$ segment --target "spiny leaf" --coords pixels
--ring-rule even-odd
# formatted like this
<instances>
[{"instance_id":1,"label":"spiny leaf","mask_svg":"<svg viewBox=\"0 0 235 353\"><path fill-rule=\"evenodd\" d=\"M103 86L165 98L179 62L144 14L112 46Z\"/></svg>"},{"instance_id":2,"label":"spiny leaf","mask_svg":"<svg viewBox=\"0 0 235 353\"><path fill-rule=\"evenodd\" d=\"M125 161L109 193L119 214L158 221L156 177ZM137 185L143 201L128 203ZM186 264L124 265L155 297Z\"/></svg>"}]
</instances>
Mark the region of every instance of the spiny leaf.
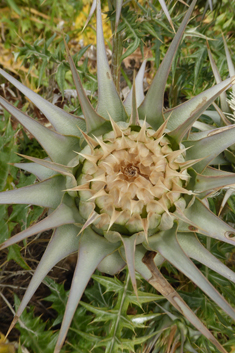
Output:
<instances>
[{"instance_id":1,"label":"spiny leaf","mask_svg":"<svg viewBox=\"0 0 235 353\"><path fill-rule=\"evenodd\" d=\"M163 112L163 97L166 83L167 79L170 69L173 58L177 50L185 28L190 17L196 2L196 0L193 0L170 46L156 74L149 90L144 101L139 109L139 113L140 119L146 119L149 124L156 130L164 121Z\"/></svg>"},{"instance_id":2,"label":"spiny leaf","mask_svg":"<svg viewBox=\"0 0 235 353\"><path fill-rule=\"evenodd\" d=\"M136 102L137 108L138 108L143 101L144 99L143 82L146 64L146 60L144 60L141 66L135 79ZM129 116L130 115L132 111L133 101L133 96L132 98L133 92L133 86L124 102L124 106Z\"/></svg>"},{"instance_id":3,"label":"spiny leaf","mask_svg":"<svg viewBox=\"0 0 235 353\"><path fill-rule=\"evenodd\" d=\"M38 141L43 147L53 161L64 164L67 164L68 158L73 159L75 156L74 150L80 150L79 139L76 137L64 136L48 129L19 110L9 103L4 99L0 96L0 104L10 113L24 126L33 134Z\"/></svg>"},{"instance_id":4,"label":"spiny leaf","mask_svg":"<svg viewBox=\"0 0 235 353\"><path fill-rule=\"evenodd\" d=\"M230 87L230 83L228 83L224 88L224 86L208 99L207 98L198 105L197 108L192 111L188 119L186 120L175 129L169 133L169 136L173 137L176 142L179 143L183 140L184 136L189 132L193 124L196 120L205 110L212 102L228 88ZM169 117L169 121L171 119L170 115Z\"/></svg>"},{"instance_id":5,"label":"spiny leaf","mask_svg":"<svg viewBox=\"0 0 235 353\"><path fill-rule=\"evenodd\" d=\"M235 237L233 236L235 232L233 228L224 222L212 212L203 204L201 200L195 198L191 205L184 211L184 218L182 218L183 222L187 223L180 223L179 231L183 231L185 232L192 231L200 233L221 241L226 242L233 245L235 244ZM177 209L176 213L178 218L181 219L181 214L179 214Z\"/></svg>"},{"instance_id":6,"label":"spiny leaf","mask_svg":"<svg viewBox=\"0 0 235 353\"><path fill-rule=\"evenodd\" d=\"M86 131L89 132L92 130L97 129L100 125L104 123L105 119L98 114L96 113L87 97L82 85L79 75L77 71L73 60L69 52L69 50L66 42L64 41L68 59L73 77L81 107L85 118L86 124Z\"/></svg>"},{"instance_id":7,"label":"spiny leaf","mask_svg":"<svg viewBox=\"0 0 235 353\"><path fill-rule=\"evenodd\" d=\"M136 239L136 235L134 234L133 236L129 237L121 237L121 239L124 245L125 253L126 260L130 275L133 288L135 292L136 296L138 296L137 289L137 285L135 275L135 265L134 267L135 259L135 255Z\"/></svg>"},{"instance_id":8,"label":"spiny leaf","mask_svg":"<svg viewBox=\"0 0 235 353\"><path fill-rule=\"evenodd\" d=\"M57 229L54 234L33 276L25 294L16 313L16 314L9 330L10 331L14 326L23 312L28 303L42 281L49 271L61 260L65 257L74 252L78 248L79 242L79 238L77 235L79 230L76 226L72 225L65 225L58 228Z\"/></svg>"},{"instance_id":9,"label":"spiny leaf","mask_svg":"<svg viewBox=\"0 0 235 353\"><path fill-rule=\"evenodd\" d=\"M70 135L74 135L79 137L82 135L77 127L78 125L81 130L85 131L85 121L81 118L65 112L64 110L52 104L22 84L17 80L7 73L4 70L0 69L0 74L3 76L16 87L37 106L51 123L59 133Z\"/></svg>"},{"instance_id":10,"label":"spiny leaf","mask_svg":"<svg viewBox=\"0 0 235 353\"><path fill-rule=\"evenodd\" d=\"M113 253L104 258L100 263L97 268L100 272L103 272L112 275L112 276L119 272L126 266L126 262L123 260L118 251L117 251Z\"/></svg>"},{"instance_id":11,"label":"spiny leaf","mask_svg":"<svg viewBox=\"0 0 235 353\"><path fill-rule=\"evenodd\" d=\"M207 132L207 137L201 139L197 141L184 141L185 147L192 147L187 150L186 160L189 160L203 158L201 161L194 165L195 170L200 173L208 166L211 161L227 148L234 143L234 131L235 125L231 125L221 128L215 129L208 133ZM218 145L218 138L220 142Z\"/></svg>"},{"instance_id":12,"label":"spiny leaf","mask_svg":"<svg viewBox=\"0 0 235 353\"><path fill-rule=\"evenodd\" d=\"M190 174L192 175L194 174L195 181L193 186L193 190L197 193L201 193L212 190L220 189L223 187L234 184L235 178L235 174L233 173L228 174L224 175L213 175L215 176L202 175L192 171Z\"/></svg>"},{"instance_id":13,"label":"spiny leaf","mask_svg":"<svg viewBox=\"0 0 235 353\"><path fill-rule=\"evenodd\" d=\"M77 213L77 210L72 208L73 207L69 207L62 203L57 209L48 216L41 221L15 235L0 245L0 249L2 249L25 239L28 237L33 235L44 231L48 229L56 228L62 225L67 224L72 224L78 222L79 218Z\"/></svg>"},{"instance_id":14,"label":"spiny leaf","mask_svg":"<svg viewBox=\"0 0 235 353\"><path fill-rule=\"evenodd\" d=\"M202 263L206 266L210 268L218 273L222 276L226 278L235 283L235 273L226 266L219 260L214 256L205 248L203 246L199 241L194 234L190 233L177 233L177 238L180 244L180 245L186 254L190 257Z\"/></svg>"},{"instance_id":15,"label":"spiny leaf","mask_svg":"<svg viewBox=\"0 0 235 353\"><path fill-rule=\"evenodd\" d=\"M22 169L29 172L33 174L40 180L44 180L49 178L57 174L57 172L53 170L47 168L41 165L39 165L35 163L14 163L14 166L18 168Z\"/></svg>"},{"instance_id":16,"label":"spiny leaf","mask_svg":"<svg viewBox=\"0 0 235 353\"><path fill-rule=\"evenodd\" d=\"M235 321L235 312L231 306L226 301L216 290L206 278L202 274L193 263L185 254L178 243L174 229L165 232L165 235L163 232L162 236L152 236L149 240L152 250L159 251L164 258L165 258L183 273L189 278L211 298L220 307Z\"/></svg>"},{"instance_id":17,"label":"spiny leaf","mask_svg":"<svg viewBox=\"0 0 235 353\"><path fill-rule=\"evenodd\" d=\"M206 110L209 104L206 103L209 102L214 95L216 97L217 93L224 89L228 89L230 83L231 85L233 81L230 79L228 79L214 86L194 97L182 104L174 108L169 110L165 112L165 117L169 117L169 121L167 127L171 130L177 129L179 125L183 124L188 119L198 110L199 114L196 115L198 118L201 113L200 108L204 106Z\"/></svg>"},{"instance_id":18,"label":"spiny leaf","mask_svg":"<svg viewBox=\"0 0 235 353\"><path fill-rule=\"evenodd\" d=\"M117 31L117 29L121 13L121 11L123 0L117 0L116 3L116 10L115 25L115 31Z\"/></svg>"},{"instance_id":19,"label":"spiny leaf","mask_svg":"<svg viewBox=\"0 0 235 353\"><path fill-rule=\"evenodd\" d=\"M61 328L56 346L54 353L59 353L60 350L65 338L73 317L74 313L82 295L85 288L92 274L100 262L104 258L108 255L116 250L120 245L119 243L113 244L110 243L103 238L97 235L88 227L84 231L80 241L78 253L78 259L73 279L69 297L66 307L66 309ZM79 287L76 285L79 280ZM89 246L92 242L93 247Z\"/></svg>"},{"instance_id":20,"label":"spiny leaf","mask_svg":"<svg viewBox=\"0 0 235 353\"><path fill-rule=\"evenodd\" d=\"M58 175L39 183L21 188L3 192L0 193L0 204L32 204L52 208L56 208L60 203L63 196L62 192L65 188L65 181L64 176Z\"/></svg>"},{"instance_id":21,"label":"spiny leaf","mask_svg":"<svg viewBox=\"0 0 235 353\"><path fill-rule=\"evenodd\" d=\"M102 24L101 9L100 0L97 0L97 66L98 88L98 100L97 113L104 117L104 118L109 119L109 114L114 121L127 121L127 115L125 109L119 96L113 81L110 68L108 62L106 54Z\"/></svg>"}]
</instances>

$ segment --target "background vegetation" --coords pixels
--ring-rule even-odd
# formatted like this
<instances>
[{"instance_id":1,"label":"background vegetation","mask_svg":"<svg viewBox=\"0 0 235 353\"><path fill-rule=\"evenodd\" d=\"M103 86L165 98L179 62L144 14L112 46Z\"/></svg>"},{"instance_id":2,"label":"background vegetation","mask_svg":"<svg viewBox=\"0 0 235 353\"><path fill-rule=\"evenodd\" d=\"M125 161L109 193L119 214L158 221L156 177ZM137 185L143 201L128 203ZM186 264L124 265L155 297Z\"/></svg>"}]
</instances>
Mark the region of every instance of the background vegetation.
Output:
<instances>
[{"instance_id":1,"label":"background vegetation","mask_svg":"<svg viewBox=\"0 0 235 353\"><path fill-rule=\"evenodd\" d=\"M8 71L29 87L57 105L77 115L81 114L63 44L63 33L68 43L88 96L96 105L97 93L94 19L90 22L86 30L82 30L88 16L91 2L78 0L3 0L0 4L0 67ZM216 352L215 348L203 337L163 298L156 294L152 287L138 277L139 300L134 296L128 273L124 271L114 278L96 272L83 297L75 316L63 352L109 352L114 339L120 339L120 352L206 352ZM174 60L165 96L165 107L172 107L212 86L215 80L208 57L207 40L222 79L228 77L228 67L222 38L224 34L233 60L235 63L235 0L214 0L213 4L198 0L180 48ZM138 70L144 58L149 59L145 76L146 91L174 35L158 0L146 1L131 0L123 8L118 29L124 48L121 59L120 94L125 97L132 82L133 72ZM63 314L76 259L74 255L59 263L44 281L31 302L32 307L25 311L16 327L9 337L9 343L5 344L0 335L0 352L52 353ZM0 293L0 332L5 335L21 298L47 244L50 233L38 234L34 242L30 239L1 252ZM32 184L36 178L20 170L7 162L17 163L24 160L17 153L44 158L44 152L34 138L27 132L5 111L0 109L0 191ZM235 352L234 323L185 277L169 264L163 264L162 271L171 283L229 352ZM34 206L17 205L13 206L0 206L0 242L44 217L42 208ZM50 126L44 116L17 90L0 78L0 94L43 124ZM235 285L200 264L203 273L229 302L235 305ZM235 254L232 246L212 240L205 244L210 251L235 271ZM103 1L105 39L111 64L112 60L112 34L110 22L115 19L110 2ZM186 8L182 2L174 0L167 3L175 29L177 29ZM234 226L235 220L235 196L231 195L220 216ZM224 192L209 200L212 211L218 214L224 194ZM201 116L201 122L216 125L209 117Z\"/></svg>"}]
</instances>

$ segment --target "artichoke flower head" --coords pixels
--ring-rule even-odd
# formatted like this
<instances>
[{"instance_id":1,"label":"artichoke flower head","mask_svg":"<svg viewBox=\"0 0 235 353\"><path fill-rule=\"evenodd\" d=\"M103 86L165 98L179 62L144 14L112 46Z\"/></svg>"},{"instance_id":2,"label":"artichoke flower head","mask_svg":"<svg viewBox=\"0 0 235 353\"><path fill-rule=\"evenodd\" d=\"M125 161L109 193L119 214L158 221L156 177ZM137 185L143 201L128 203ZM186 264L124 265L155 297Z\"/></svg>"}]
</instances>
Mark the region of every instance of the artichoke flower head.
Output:
<instances>
[{"instance_id":1,"label":"artichoke flower head","mask_svg":"<svg viewBox=\"0 0 235 353\"><path fill-rule=\"evenodd\" d=\"M91 276L96 268L105 273L112 275L119 272L127 265L135 292L137 293L135 271L148 281L163 295L203 334L222 352L226 351L167 281L157 267L167 260L189 278L199 287L235 321L235 311L208 281L190 259L195 259L235 283L235 274L218 260L200 243L194 232L234 245L234 229L225 223L208 209L205 200L209 194L223 187L234 183L235 174L226 172L210 167L219 163L219 155L234 142L235 125L231 125L212 130L202 137L190 133L192 125L220 94L231 86L234 78L229 78L186 102L170 110L163 110L163 95L172 61L196 2L193 0L158 70L146 97L143 92L144 61L127 98L123 103L116 90L106 56L102 27L100 1L97 0L97 51L98 105L95 111L86 96L71 56L68 51L68 58L84 117L77 117L64 111L45 100L2 70L0 72L38 107L52 124L53 130L48 129L1 98L0 104L33 134L46 151L49 158L41 159L23 156L31 162L14 165L36 175L39 181L33 185L0 193L0 203L25 204L39 205L51 209L47 217L36 224L1 243L2 249L44 230L55 228L52 238L34 274L10 328L15 324L43 279L57 262L72 253L78 252L77 263L62 325L54 352L58 353L62 346L77 306Z\"/></svg>"}]
</instances>

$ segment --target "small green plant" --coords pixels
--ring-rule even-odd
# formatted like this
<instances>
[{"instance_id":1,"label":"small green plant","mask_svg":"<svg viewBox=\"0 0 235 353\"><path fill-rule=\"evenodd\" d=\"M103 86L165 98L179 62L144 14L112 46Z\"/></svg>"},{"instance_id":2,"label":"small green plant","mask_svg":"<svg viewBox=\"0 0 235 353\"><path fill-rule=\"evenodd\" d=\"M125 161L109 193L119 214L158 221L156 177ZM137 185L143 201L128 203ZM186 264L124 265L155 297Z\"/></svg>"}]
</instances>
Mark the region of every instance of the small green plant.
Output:
<instances>
[{"instance_id":1,"label":"small green plant","mask_svg":"<svg viewBox=\"0 0 235 353\"><path fill-rule=\"evenodd\" d=\"M66 45L68 59L84 117L77 117L64 111L45 100L2 70L1 74L13 84L37 106L52 124L53 130L48 129L22 112L1 97L0 104L33 134L48 154L47 159L25 156L31 163L25 163L20 167L36 175L40 182L18 189L5 191L0 194L0 203L33 204L51 209L46 218L3 242L1 250L43 230L55 228L52 238L35 272L10 328L15 325L40 283L55 264L72 253L78 252L78 259L60 331L54 352L60 353L79 301L96 267L103 273L114 275L127 266L136 297L129 298L118 294L117 300L125 303L141 302L141 292L137 290L136 271L170 302L179 312L221 352L226 353L225 349L196 315L158 269L166 260L184 274L208 295L231 319L235 320L235 310L219 293L190 258L208 267L222 276L235 282L235 274L214 256L197 238L198 234L234 245L235 230L210 211L206 204L207 195L234 183L234 173L229 173L209 166L218 164L217 157L234 142L234 124L213 130L205 136L195 139L191 131L193 124L218 96L234 83L233 76L180 105L168 110L163 110L164 91L172 62L197 0L193 0L161 64L145 97L143 87L144 62L124 103L120 99L113 81L106 54L103 37L100 1L97 0L97 54L98 104L95 111L85 93L75 66ZM112 317L117 324L111 333L117 333L117 338L106 336L105 353L117 352L121 349L134 349L135 343L145 342L146 338L121 339L123 326L136 326L128 319L118 323L116 309L122 314L120 306L111 310L103 310L106 322ZM82 303L83 307L100 317L101 309ZM100 339L95 338L98 348ZM129 284L126 279L126 291Z\"/></svg>"}]
</instances>

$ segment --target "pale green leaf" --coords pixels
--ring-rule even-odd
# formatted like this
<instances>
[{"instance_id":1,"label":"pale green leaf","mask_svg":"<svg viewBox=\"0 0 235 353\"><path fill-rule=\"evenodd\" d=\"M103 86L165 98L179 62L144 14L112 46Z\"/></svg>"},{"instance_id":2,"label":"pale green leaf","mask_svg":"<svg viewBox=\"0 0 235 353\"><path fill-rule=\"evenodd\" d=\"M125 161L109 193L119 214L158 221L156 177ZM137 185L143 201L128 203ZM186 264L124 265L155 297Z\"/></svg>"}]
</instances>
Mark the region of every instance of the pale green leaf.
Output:
<instances>
[{"instance_id":1,"label":"pale green leaf","mask_svg":"<svg viewBox=\"0 0 235 353\"><path fill-rule=\"evenodd\" d=\"M33 276L25 294L18 309L15 317L13 321L13 325L14 325L24 310L33 295L44 278L51 269L61 260L65 257L74 252L77 251L79 243L79 238L77 235L80 229L73 225L65 225L58 228L55 232L45 251L41 260Z\"/></svg>"},{"instance_id":2,"label":"pale green leaf","mask_svg":"<svg viewBox=\"0 0 235 353\"><path fill-rule=\"evenodd\" d=\"M135 79L136 95L136 102L138 108L144 100L143 82L145 70L146 64L146 60L144 60L141 66ZM132 104L133 96L132 98L133 92L133 87L132 87L124 102L124 106L129 116L130 115L132 111L132 107L133 103Z\"/></svg>"},{"instance_id":3,"label":"pale green leaf","mask_svg":"<svg viewBox=\"0 0 235 353\"><path fill-rule=\"evenodd\" d=\"M97 113L104 117L104 118L109 119L109 114L114 121L127 121L127 115L124 107L115 86L113 81L111 72L107 58L106 53L102 24L100 0L97 0L97 66L98 88L98 100Z\"/></svg>"},{"instance_id":4,"label":"pale green leaf","mask_svg":"<svg viewBox=\"0 0 235 353\"><path fill-rule=\"evenodd\" d=\"M55 211L51 213L45 218L39 222L17 234L10 238L6 241L0 245L0 249L5 248L22 240L28 237L44 231L50 229L58 227L65 224L71 224L76 223L80 221L78 212L75 205L73 207L69 207L62 203Z\"/></svg>"},{"instance_id":5,"label":"pale green leaf","mask_svg":"<svg viewBox=\"0 0 235 353\"><path fill-rule=\"evenodd\" d=\"M177 50L185 28L187 24L195 5L196 1L197 0L193 0L181 24L179 29L176 34L156 74L149 90L147 94L145 99L142 104L139 108L139 117L144 120L146 118L147 122L156 130L164 121L163 112L163 100L165 87L169 73L172 61Z\"/></svg>"},{"instance_id":6,"label":"pale green leaf","mask_svg":"<svg viewBox=\"0 0 235 353\"><path fill-rule=\"evenodd\" d=\"M44 180L49 178L52 176L58 174L53 170L49 169L41 165L39 165L35 163L14 163L14 166L18 168L22 169L29 172L30 173L34 174L39 180Z\"/></svg>"},{"instance_id":7,"label":"pale green leaf","mask_svg":"<svg viewBox=\"0 0 235 353\"><path fill-rule=\"evenodd\" d=\"M5 72L4 70L0 69L0 74L3 76L23 93L27 97L35 104L51 123L58 132L64 134L70 135L74 135L79 137L82 136L78 128L77 127L84 131L86 130L85 123L84 119L80 118L68 113L44 99L33 91L22 84L10 75Z\"/></svg>"},{"instance_id":8,"label":"pale green leaf","mask_svg":"<svg viewBox=\"0 0 235 353\"><path fill-rule=\"evenodd\" d=\"M121 239L124 245L126 262L128 267L132 284L134 290L137 296L137 286L135 274L135 256L136 238L136 234L135 234L129 237L122 236Z\"/></svg>"},{"instance_id":9,"label":"pale green leaf","mask_svg":"<svg viewBox=\"0 0 235 353\"><path fill-rule=\"evenodd\" d=\"M89 227L84 230L80 241L78 253L78 259L73 279L69 297L67 302L66 309L61 328L56 346L54 353L59 353L59 352L64 341L75 311L82 295L91 276L98 265L105 257L115 251L119 246L120 248L120 243L111 244L107 240L100 236L95 234Z\"/></svg>"},{"instance_id":10,"label":"pale green leaf","mask_svg":"<svg viewBox=\"0 0 235 353\"><path fill-rule=\"evenodd\" d=\"M113 253L104 258L100 263L97 268L100 272L103 272L112 276L119 272L126 266L126 262L122 259L118 251L117 251Z\"/></svg>"},{"instance_id":11,"label":"pale green leaf","mask_svg":"<svg viewBox=\"0 0 235 353\"><path fill-rule=\"evenodd\" d=\"M42 182L39 182L33 185L28 186L17 189L6 191L0 193L0 204L32 204L40 206L52 208L56 208L60 203L63 196L62 192L65 188L65 177L58 175L60 176L55 176Z\"/></svg>"},{"instance_id":12,"label":"pale green leaf","mask_svg":"<svg viewBox=\"0 0 235 353\"><path fill-rule=\"evenodd\" d=\"M48 129L16 108L0 96L0 104L19 121L22 125L26 127L28 131L32 133L48 154L53 161L64 164L67 164L68 160L74 158L76 155L74 151L79 151L80 149L79 139L76 137L64 136Z\"/></svg>"},{"instance_id":13,"label":"pale green leaf","mask_svg":"<svg viewBox=\"0 0 235 353\"><path fill-rule=\"evenodd\" d=\"M195 170L200 173L208 166L211 161L227 148L234 143L234 132L235 126L231 125L225 127L212 130L211 132L207 133L207 137L205 137L197 141L184 141L183 143L186 148L191 147L187 151L186 156L186 160L198 159L203 158L203 160L195 164L194 167Z\"/></svg>"},{"instance_id":14,"label":"pale green leaf","mask_svg":"<svg viewBox=\"0 0 235 353\"><path fill-rule=\"evenodd\" d=\"M222 276L235 283L235 273L214 256L201 244L194 234L190 233L178 233L177 238L181 247L188 257L192 258L210 268L214 271L218 273Z\"/></svg>"},{"instance_id":15,"label":"pale green leaf","mask_svg":"<svg viewBox=\"0 0 235 353\"><path fill-rule=\"evenodd\" d=\"M235 321L235 311L231 306L218 292L211 284L203 275L200 271L194 264L186 255L183 251L178 242L176 238L175 230L173 229L149 238L149 247L156 251L159 251L164 258L166 259L190 279L200 288L221 308Z\"/></svg>"},{"instance_id":16,"label":"pale green leaf","mask_svg":"<svg viewBox=\"0 0 235 353\"><path fill-rule=\"evenodd\" d=\"M180 143L184 137L190 130L192 126L198 117L203 113L206 108L210 106L217 97L223 93L226 89L230 87L230 81L224 88L224 86L213 95L209 97L211 98L205 99L205 97L204 96L204 101L201 102L191 113L188 119L186 120L176 128L172 131L169 134L169 136L173 137L176 142ZM217 88L219 89L218 85Z\"/></svg>"},{"instance_id":17,"label":"pale green leaf","mask_svg":"<svg viewBox=\"0 0 235 353\"><path fill-rule=\"evenodd\" d=\"M73 60L69 52L69 50L66 42L64 42L70 67L77 92L79 100L85 119L87 132L89 132L92 130L99 128L99 126L105 122L105 119L98 114L96 113L87 97L83 87L78 73Z\"/></svg>"},{"instance_id":18,"label":"pale green leaf","mask_svg":"<svg viewBox=\"0 0 235 353\"><path fill-rule=\"evenodd\" d=\"M182 230L187 232L194 231L208 236L213 238L230 244L235 245L235 230L231 226L224 222L206 207L200 200L196 198L192 204L185 210L183 214L186 218L181 218L189 224L180 224L180 231ZM177 210L176 214L178 218ZM179 219L181 219L180 216L179 214Z\"/></svg>"},{"instance_id":19,"label":"pale green leaf","mask_svg":"<svg viewBox=\"0 0 235 353\"><path fill-rule=\"evenodd\" d=\"M192 187L192 189L196 194L199 193L207 192L213 190L220 189L223 187L230 185L235 184L235 175L234 173L230 173L225 175L224 176L222 172L220 175L215 175L211 176L207 175L202 175L197 173L193 171L189 171L192 178L191 177L190 184Z\"/></svg>"},{"instance_id":20,"label":"pale green leaf","mask_svg":"<svg viewBox=\"0 0 235 353\"><path fill-rule=\"evenodd\" d=\"M205 106L205 110L208 107L207 102L212 98L210 97L216 96L217 92L222 90L227 89L232 82L232 79L228 78L228 79L210 88L178 106L165 112L165 117L169 117L168 125L167 126L169 130L173 130L177 128L193 115L196 110L200 111L201 106Z\"/></svg>"},{"instance_id":21,"label":"pale green leaf","mask_svg":"<svg viewBox=\"0 0 235 353\"><path fill-rule=\"evenodd\" d=\"M117 30L118 25L121 13L121 11L123 0L116 0L116 9L115 24L115 30Z\"/></svg>"}]
</instances>

